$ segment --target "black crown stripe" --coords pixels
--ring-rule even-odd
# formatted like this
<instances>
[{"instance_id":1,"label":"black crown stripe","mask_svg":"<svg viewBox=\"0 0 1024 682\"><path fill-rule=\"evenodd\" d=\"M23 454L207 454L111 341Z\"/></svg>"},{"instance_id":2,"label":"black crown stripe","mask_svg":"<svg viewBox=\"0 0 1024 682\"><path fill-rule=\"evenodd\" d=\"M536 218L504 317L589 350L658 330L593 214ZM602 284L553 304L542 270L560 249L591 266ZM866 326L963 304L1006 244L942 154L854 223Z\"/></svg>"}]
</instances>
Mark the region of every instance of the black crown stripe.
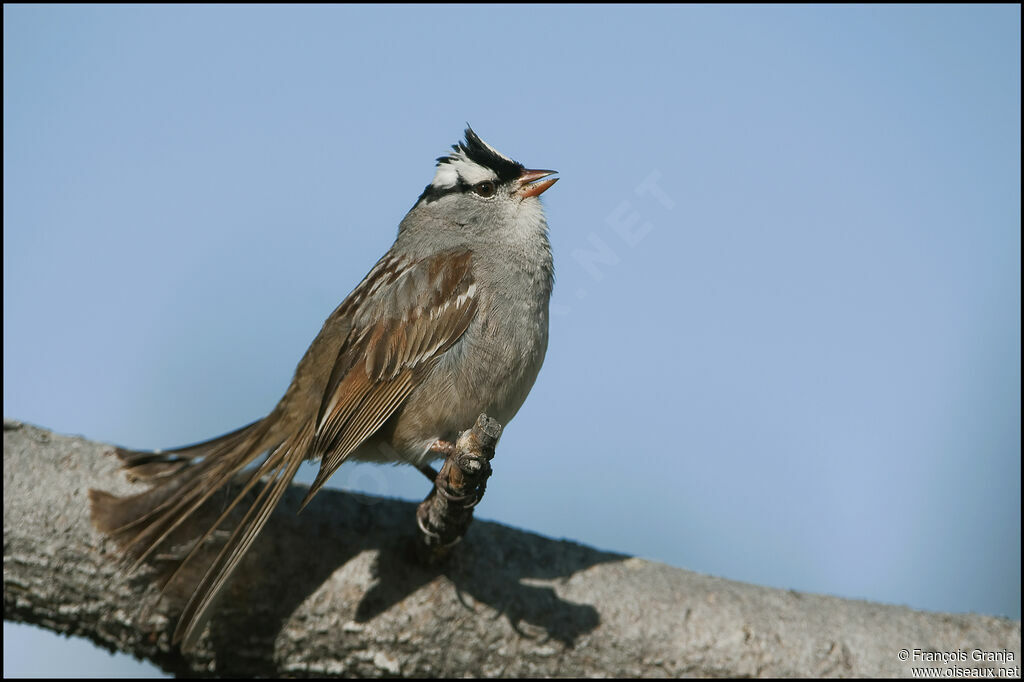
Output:
<instances>
[{"instance_id":1,"label":"black crown stripe","mask_svg":"<svg viewBox=\"0 0 1024 682\"><path fill-rule=\"evenodd\" d=\"M522 164L509 159L497 153L486 145L481 139L468 125L465 134L465 141L451 146L456 153L461 152L468 158L475 163L491 170L497 175L499 183L509 182L519 177L525 168ZM471 187L460 179L453 187L439 188L428 184L418 199L417 204L425 198L429 202L435 201L443 196L452 193L468 191ZM455 154L437 158L437 165L455 162L459 158Z\"/></svg>"},{"instance_id":2,"label":"black crown stripe","mask_svg":"<svg viewBox=\"0 0 1024 682\"><path fill-rule=\"evenodd\" d=\"M524 165L504 157L487 146L471 128L467 127L465 131L465 141L451 146L454 151L463 153L472 161L495 172L499 182L507 182L519 177L524 169ZM457 157L453 155L437 158L438 165L455 161Z\"/></svg>"}]
</instances>

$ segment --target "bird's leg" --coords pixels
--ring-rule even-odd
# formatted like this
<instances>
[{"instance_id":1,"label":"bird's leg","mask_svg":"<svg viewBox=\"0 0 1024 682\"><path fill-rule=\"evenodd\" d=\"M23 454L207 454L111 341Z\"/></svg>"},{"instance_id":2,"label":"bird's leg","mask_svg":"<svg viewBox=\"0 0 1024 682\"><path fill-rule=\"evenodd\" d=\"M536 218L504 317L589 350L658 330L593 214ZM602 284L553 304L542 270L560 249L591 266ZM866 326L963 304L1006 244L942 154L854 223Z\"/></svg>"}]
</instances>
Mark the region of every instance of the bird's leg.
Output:
<instances>
[{"instance_id":1,"label":"bird's leg","mask_svg":"<svg viewBox=\"0 0 1024 682\"><path fill-rule=\"evenodd\" d=\"M438 439L426 451L433 456L448 458L455 449L455 444L449 441ZM427 477L432 484L435 483L438 473L430 464L424 463L417 465L417 469Z\"/></svg>"},{"instance_id":2,"label":"bird's leg","mask_svg":"<svg viewBox=\"0 0 1024 682\"><path fill-rule=\"evenodd\" d=\"M448 457L455 449L455 443L448 441L438 439L428 448L428 452L439 457Z\"/></svg>"},{"instance_id":3,"label":"bird's leg","mask_svg":"<svg viewBox=\"0 0 1024 682\"><path fill-rule=\"evenodd\" d=\"M464 535L472 519L472 511L483 495L491 470L489 462L494 455L494 447L501 432L501 424L485 415L480 415L474 427L461 433L455 444L439 441L430 447L430 453L445 454L445 462L439 472L433 472L433 468L426 465L419 466L420 470L432 480L434 488L417 510L417 522L421 531L419 547L421 557L428 563L435 563L446 557L449 551Z\"/></svg>"},{"instance_id":4,"label":"bird's leg","mask_svg":"<svg viewBox=\"0 0 1024 682\"><path fill-rule=\"evenodd\" d=\"M429 464L424 463L416 466L419 471L433 483L437 476L437 471Z\"/></svg>"}]
</instances>

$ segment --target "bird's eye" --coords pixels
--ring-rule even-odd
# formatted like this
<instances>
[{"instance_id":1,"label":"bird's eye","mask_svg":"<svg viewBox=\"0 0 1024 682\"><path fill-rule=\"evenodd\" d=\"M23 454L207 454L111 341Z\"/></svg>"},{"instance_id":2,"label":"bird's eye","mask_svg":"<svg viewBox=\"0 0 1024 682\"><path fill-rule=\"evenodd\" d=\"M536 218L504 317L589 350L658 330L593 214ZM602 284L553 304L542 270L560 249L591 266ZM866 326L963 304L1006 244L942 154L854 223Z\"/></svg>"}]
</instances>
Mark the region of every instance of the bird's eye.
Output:
<instances>
[{"instance_id":1,"label":"bird's eye","mask_svg":"<svg viewBox=\"0 0 1024 682\"><path fill-rule=\"evenodd\" d=\"M476 184L472 188L475 193L481 197L488 198L494 195L495 191L495 183L488 181L484 181Z\"/></svg>"}]
</instances>

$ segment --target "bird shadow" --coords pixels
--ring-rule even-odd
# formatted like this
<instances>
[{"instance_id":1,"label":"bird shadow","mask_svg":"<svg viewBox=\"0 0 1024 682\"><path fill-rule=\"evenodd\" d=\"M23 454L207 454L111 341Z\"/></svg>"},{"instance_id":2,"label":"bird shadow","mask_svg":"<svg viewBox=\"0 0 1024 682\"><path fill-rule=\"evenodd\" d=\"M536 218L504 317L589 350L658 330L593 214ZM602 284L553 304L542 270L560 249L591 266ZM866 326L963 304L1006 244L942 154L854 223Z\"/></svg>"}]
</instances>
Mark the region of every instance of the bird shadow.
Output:
<instances>
[{"instance_id":1,"label":"bird shadow","mask_svg":"<svg viewBox=\"0 0 1024 682\"><path fill-rule=\"evenodd\" d=\"M269 651L284 622L337 572L362 556L369 564L369 578L356 581L362 591L351 613L338 615L356 623L366 623L398 607L410 595L450 583L463 607L476 612L480 603L507 620L515 632L525 638L555 641L572 648L579 637L597 628L601 621L598 605L568 601L558 596L555 585L594 565L626 559L625 555L601 551L564 540L554 540L495 523L476 520L452 555L440 565L428 566L419 561L413 547L416 536L415 503L324 489L300 515L294 514L307 488L291 486L261 535L226 586L210 622L210 642L220 667L237 671L265 666L265 659L254 655L246 662L248 647L237 647L239 629L244 627L248 642L263 642ZM183 574L170 594L171 603L184 603L207 561L200 556L190 573ZM210 509L189 523L193 533L217 512L215 500Z\"/></svg>"}]
</instances>

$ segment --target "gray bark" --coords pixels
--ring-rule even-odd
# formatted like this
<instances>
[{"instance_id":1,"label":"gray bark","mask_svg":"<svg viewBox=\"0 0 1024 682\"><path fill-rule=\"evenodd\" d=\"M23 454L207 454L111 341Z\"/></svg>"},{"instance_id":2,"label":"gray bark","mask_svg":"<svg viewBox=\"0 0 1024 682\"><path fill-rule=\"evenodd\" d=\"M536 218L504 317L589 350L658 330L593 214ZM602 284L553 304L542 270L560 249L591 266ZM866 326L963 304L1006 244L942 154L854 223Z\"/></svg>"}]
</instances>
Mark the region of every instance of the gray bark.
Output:
<instances>
[{"instance_id":1,"label":"gray bark","mask_svg":"<svg viewBox=\"0 0 1024 682\"><path fill-rule=\"evenodd\" d=\"M111 447L4 420L4 618L88 638L99 645L149 659L170 672L187 675L274 676L362 675L366 676L910 676L912 666L951 666L919 660L900 661L899 649L964 653L970 660L951 664L961 668L1020 668L1021 622L985 616L921 612L902 607L761 587L712 577L477 520L446 564L428 568L407 559L416 531L415 504L325 490L300 516L293 513L306 488L295 484L236 574L195 652L185 657L169 645L180 593L157 599L160 561L128 576L115 544L91 528L86 491L93 487L120 494L143 489L124 480ZM974 650L1002 652L1007 662L970 661Z\"/></svg>"}]
</instances>

